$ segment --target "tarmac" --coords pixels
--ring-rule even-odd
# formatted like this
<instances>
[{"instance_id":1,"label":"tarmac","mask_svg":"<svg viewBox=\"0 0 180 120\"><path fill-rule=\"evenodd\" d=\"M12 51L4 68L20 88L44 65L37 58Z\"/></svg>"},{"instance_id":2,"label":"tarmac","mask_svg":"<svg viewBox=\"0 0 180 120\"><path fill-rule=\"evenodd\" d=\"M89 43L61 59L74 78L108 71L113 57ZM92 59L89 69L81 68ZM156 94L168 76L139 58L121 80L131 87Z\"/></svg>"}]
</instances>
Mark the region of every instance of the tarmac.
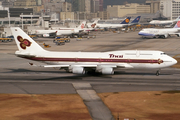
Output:
<instances>
[{"instance_id":1,"label":"tarmac","mask_svg":"<svg viewBox=\"0 0 180 120\"><path fill-rule=\"evenodd\" d=\"M155 76L156 70L123 70L115 71L115 75L103 75L99 74L85 75L76 75L71 73L67 73L63 70L61 70L50 68L45 68L30 66L27 62L33 62L28 60L16 57L14 54L17 49L15 41L7 43L0 43L0 93L21 94L79 94L83 99L91 115L94 120L106 120L103 118L108 118L107 120L113 119L110 111L99 98L96 93L114 92L145 91L161 91L180 90L180 69L176 68L166 68L161 70L160 76ZM113 33L108 31L102 32L94 32L96 39L90 38L91 39L84 38L78 42L75 38L72 38L70 43L66 43L65 45L59 46L53 43L53 38L41 38L33 39L44 48L43 43L50 45L51 47L43 49L55 51L72 51L79 52L77 51L88 52L102 52L118 50L159 50L164 52L173 57L180 54L180 38L175 36L165 39L143 39L138 35L138 31L125 33ZM32 63L38 64L38 62L34 62Z\"/></svg>"}]
</instances>

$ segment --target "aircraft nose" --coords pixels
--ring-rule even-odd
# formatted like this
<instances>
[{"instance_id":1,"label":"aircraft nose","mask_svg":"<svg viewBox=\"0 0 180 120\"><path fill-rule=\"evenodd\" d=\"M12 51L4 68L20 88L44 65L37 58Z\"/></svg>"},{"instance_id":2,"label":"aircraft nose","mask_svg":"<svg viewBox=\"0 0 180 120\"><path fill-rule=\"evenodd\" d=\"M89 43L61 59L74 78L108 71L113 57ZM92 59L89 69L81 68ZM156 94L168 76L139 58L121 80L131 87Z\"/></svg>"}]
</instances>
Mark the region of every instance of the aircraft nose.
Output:
<instances>
[{"instance_id":1,"label":"aircraft nose","mask_svg":"<svg viewBox=\"0 0 180 120\"><path fill-rule=\"evenodd\" d=\"M173 58L172 59L172 63L173 65L177 64L177 60Z\"/></svg>"},{"instance_id":2,"label":"aircraft nose","mask_svg":"<svg viewBox=\"0 0 180 120\"><path fill-rule=\"evenodd\" d=\"M172 66L176 64L177 62L177 60L173 58L172 58L168 61L167 61L170 67L171 66Z\"/></svg>"},{"instance_id":3,"label":"aircraft nose","mask_svg":"<svg viewBox=\"0 0 180 120\"><path fill-rule=\"evenodd\" d=\"M165 59L163 60L166 66L170 66L168 67L175 65L177 62L177 60L171 57L167 59Z\"/></svg>"},{"instance_id":4,"label":"aircraft nose","mask_svg":"<svg viewBox=\"0 0 180 120\"><path fill-rule=\"evenodd\" d=\"M139 35L143 35L143 32L140 31L138 34Z\"/></svg>"}]
</instances>

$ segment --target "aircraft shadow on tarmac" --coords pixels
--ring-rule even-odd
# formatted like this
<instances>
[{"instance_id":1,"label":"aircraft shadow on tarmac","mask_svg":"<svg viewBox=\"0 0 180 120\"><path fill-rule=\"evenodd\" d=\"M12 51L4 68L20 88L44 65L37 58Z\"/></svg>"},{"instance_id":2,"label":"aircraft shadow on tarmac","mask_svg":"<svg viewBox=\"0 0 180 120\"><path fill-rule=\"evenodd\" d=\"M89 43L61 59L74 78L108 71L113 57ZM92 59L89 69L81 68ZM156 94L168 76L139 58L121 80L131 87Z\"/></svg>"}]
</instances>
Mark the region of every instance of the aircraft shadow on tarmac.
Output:
<instances>
[{"instance_id":1,"label":"aircraft shadow on tarmac","mask_svg":"<svg viewBox=\"0 0 180 120\"><path fill-rule=\"evenodd\" d=\"M91 78L93 79L95 77L103 79L104 78L112 78L114 76L120 75L120 79L122 74L123 75L131 76L132 76L132 80L134 75L141 76L156 76L154 72L152 71L136 71L138 72L134 71L115 71L115 74L113 75L104 75L100 73L92 72L90 72L84 75L80 75L64 72L66 71L45 71L39 70L41 71L36 70L22 69L9 69L8 68L9 72L3 72L6 73L23 73L21 74L25 73L27 76L31 76L33 77L28 77L27 80L36 80L34 81L43 80L47 80L47 81L51 80L55 80L60 81L65 79L68 80L81 80L85 78ZM171 73L165 72L163 73L161 73L160 76L169 75L171 75ZM34 75L40 75L38 76L32 76ZM60 74L60 76L56 76L59 74ZM23 80L25 78L23 77L22 77ZM18 78L19 81L21 78ZM123 76L124 79L125 76Z\"/></svg>"}]
</instances>

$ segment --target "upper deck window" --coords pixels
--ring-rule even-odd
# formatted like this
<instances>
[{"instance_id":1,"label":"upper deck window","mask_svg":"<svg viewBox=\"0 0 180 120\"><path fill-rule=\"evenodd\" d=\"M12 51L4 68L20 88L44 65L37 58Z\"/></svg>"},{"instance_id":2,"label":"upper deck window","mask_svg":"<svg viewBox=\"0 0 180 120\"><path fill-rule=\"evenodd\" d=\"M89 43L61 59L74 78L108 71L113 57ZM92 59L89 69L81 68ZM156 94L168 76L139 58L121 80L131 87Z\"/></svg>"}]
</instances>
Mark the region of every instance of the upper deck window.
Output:
<instances>
[{"instance_id":1,"label":"upper deck window","mask_svg":"<svg viewBox=\"0 0 180 120\"><path fill-rule=\"evenodd\" d=\"M165 53L161 53L161 55L168 55Z\"/></svg>"}]
</instances>

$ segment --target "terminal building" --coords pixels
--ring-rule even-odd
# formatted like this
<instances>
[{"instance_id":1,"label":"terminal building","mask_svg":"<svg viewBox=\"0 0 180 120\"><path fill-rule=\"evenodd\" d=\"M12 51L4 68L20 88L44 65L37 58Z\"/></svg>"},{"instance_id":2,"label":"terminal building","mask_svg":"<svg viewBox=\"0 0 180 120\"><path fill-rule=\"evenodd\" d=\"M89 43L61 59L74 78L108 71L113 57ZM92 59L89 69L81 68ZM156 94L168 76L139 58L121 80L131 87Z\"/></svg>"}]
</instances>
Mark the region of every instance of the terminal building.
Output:
<instances>
[{"instance_id":1,"label":"terminal building","mask_svg":"<svg viewBox=\"0 0 180 120\"><path fill-rule=\"evenodd\" d=\"M167 17L172 20L175 19L179 16L180 16L180 0L160 0L160 9L162 13L165 17Z\"/></svg>"},{"instance_id":2,"label":"terminal building","mask_svg":"<svg viewBox=\"0 0 180 120\"><path fill-rule=\"evenodd\" d=\"M119 5L112 5L114 6L108 5L107 8L107 12L109 12L110 16L110 18L117 17L123 17L127 15L127 14L131 14L146 13L150 13L150 5L144 5L143 3L143 5L135 3L131 3L133 4Z\"/></svg>"}]
</instances>

